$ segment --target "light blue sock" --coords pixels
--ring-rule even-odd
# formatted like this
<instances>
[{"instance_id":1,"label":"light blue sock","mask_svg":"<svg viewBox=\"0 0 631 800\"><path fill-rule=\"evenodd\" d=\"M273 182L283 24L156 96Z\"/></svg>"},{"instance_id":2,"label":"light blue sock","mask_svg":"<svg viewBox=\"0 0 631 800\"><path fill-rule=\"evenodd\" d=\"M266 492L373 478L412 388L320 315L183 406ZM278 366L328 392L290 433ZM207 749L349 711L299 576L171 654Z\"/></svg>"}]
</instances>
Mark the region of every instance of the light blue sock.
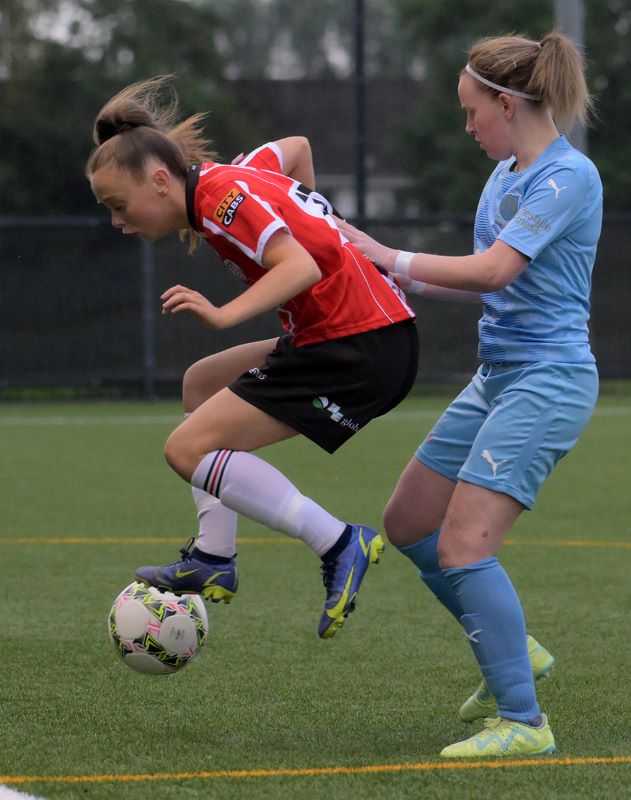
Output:
<instances>
[{"instance_id":1,"label":"light blue sock","mask_svg":"<svg viewBox=\"0 0 631 800\"><path fill-rule=\"evenodd\" d=\"M518 597L507 575L495 557L491 557L464 567L445 569L443 573L455 591L464 612L461 621L488 686L497 701L499 716L529 724L537 725L540 721L540 710L537 702L531 665L528 653L524 616Z\"/></svg>"},{"instance_id":2,"label":"light blue sock","mask_svg":"<svg viewBox=\"0 0 631 800\"><path fill-rule=\"evenodd\" d=\"M442 572L439 565L437 550L438 539L440 534L439 528L433 534L414 544L397 548L419 568L421 578L428 587L445 608L459 621L464 612L461 606L454 589Z\"/></svg>"}]
</instances>

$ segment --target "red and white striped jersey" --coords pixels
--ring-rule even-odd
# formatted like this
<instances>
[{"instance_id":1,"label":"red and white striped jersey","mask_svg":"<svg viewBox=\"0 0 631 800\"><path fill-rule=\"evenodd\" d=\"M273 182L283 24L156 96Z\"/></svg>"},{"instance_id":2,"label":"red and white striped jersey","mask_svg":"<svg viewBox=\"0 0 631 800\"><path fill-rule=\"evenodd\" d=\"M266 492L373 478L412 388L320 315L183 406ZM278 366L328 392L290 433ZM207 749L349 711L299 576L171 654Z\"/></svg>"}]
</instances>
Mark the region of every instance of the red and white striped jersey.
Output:
<instances>
[{"instance_id":1,"label":"red and white striped jersey","mask_svg":"<svg viewBox=\"0 0 631 800\"><path fill-rule=\"evenodd\" d=\"M282 152L273 142L256 149L237 165L224 165L211 162L190 168L187 186L187 209L191 224L213 248L228 267L251 286L267 272L261 265L265 246L276 231L283 230L290 233L314 258L322 274L318 283L284 303L278 310L283 327L294 336L294 345L300 346L343 337L379 328L415 317L402 292L342 235L330 214L332 206L323 196L282 174Z\"/></svg>"}]
</instances>

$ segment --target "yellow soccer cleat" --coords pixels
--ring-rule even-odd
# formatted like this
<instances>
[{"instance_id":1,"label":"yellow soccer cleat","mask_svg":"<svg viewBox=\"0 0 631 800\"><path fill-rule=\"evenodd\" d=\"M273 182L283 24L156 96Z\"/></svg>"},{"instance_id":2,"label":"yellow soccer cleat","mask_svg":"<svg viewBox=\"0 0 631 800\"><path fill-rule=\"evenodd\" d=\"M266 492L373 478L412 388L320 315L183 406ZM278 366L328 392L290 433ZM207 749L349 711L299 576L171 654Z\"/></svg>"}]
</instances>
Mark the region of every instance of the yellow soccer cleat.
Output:
<instances>
[{"instance_id":1,"label":"yellow soccer cleat","mask_svg":"<svg viewBox=\"0 0 631 800\"><path fill-rule=\"evenodd\" d=\"M485 719L485 728L475 736L448 746L441 751L440 756L446 758L510 757L550 754L557 752L554 738L545 713L540 726L534 727L512 720L499 717Z\"/></svg>"}]
</instances>

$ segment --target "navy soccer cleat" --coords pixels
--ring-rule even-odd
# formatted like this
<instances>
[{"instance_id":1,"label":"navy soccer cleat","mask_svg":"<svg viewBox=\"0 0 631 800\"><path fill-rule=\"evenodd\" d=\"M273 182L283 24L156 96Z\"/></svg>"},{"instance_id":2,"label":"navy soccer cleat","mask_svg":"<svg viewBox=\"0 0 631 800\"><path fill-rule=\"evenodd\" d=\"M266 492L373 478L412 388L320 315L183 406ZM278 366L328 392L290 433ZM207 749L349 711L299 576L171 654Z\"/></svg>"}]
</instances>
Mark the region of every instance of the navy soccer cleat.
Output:
<instances>
[{"instance_id":1,"label":"navy soccer cleat","mask_svg":"<svg viewBox=\"0 0 631 800\"><path fill-rule=\"evenodd\" d=\"M380 554L384 551L384 543L380 535L373 530L364 526L353 525L349 543L332 561L323 563L321 569L327 595L324 610L319 623L318 633L321 638L331 638L349 615L355 608L357 594L369 565L378 563Z\"/></svg>"},{"instance_id":2,"label":"navy soccer cleat","mask_svg":"<svg viewBox=\"0 0 631 800\"><path fill-rule=\"evenodd\" d=\"M238 583L236 555L227 562L200 561L191 551L194 540L192 537L180 551L182 557L179 561L163 566L141 566L134 572L138 581L148 586L153 586L160 590L169 591L177 595L190 594L199 594L205 599L214 602L230 603L237 589Z\"/></svg>"}]
</instances>

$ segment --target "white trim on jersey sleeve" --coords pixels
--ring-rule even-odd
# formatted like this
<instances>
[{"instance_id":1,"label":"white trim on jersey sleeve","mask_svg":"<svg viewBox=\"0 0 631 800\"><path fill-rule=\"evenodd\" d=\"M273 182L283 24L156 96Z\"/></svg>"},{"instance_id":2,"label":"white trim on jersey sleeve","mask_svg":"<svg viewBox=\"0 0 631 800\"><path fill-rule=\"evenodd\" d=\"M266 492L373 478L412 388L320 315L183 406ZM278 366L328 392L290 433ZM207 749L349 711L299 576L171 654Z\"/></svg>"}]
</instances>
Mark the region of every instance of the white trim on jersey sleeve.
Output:
<instances>
[{"instance_id":1,"label":"white trim on jersey sleeve","mask_svg":"<svg viewBox=\"0 0 631 800\"><path fill-rule=\"evenodd\" d=\"M261 267L264 249L272 234L279 230L283 229L290 233L287 223L275 213L270 203L251 190L247 182L239 180L235 183L263 208L267 211L268 214L274 218L261 234L259 238L255 260Z\"/></svg>"},{"instance_id":2,"label":"white trim on jersey sleeve","mask_svg":"<svg viewBox=\"0 0 631 800\"><path fill-rule=\"evenodd\" d=\"M251 161L255 159L257 155L266 149L272 150L278 159L281 171L284 173L284 163L282 151L278 145L274 142L269 142L260 146L247 155L239 164L238 166L249 166Z\"/></svg>"},{"instance_id":3,"label":"white trim on jersey sleeve","mask_svg":"<svg viewBox=\"0 0 631 800\"><path fill-rule=\"evenodd\" d=\"M281 169L284 175L285 169L285 165L284 160L283 153L281 149L276 142L271 142L267 145L276 153Z\"/></svg>"},{"instance_id":4,"label":"white trim on jersey sleeve","mask_svg":"<svg viewBox=\"0 0 631 800\"><path fill-rule=\"evenodd\" d=\"M255 261L261 266L262 266L263 253L266 245L273 234L279 230L289 231L286 224L281 220L276 219L270 223L260 236L259 239Z\"/></svg>"},{"instance_id":5,"label":"white trim on jersey sleeve","mask_svg":"<svg viewBox=\"0 0 631 800\"><path fill-rule=\"evenodd\" d=\"M257 244L256 252L210 220L204 217L203 220L203 226L214 234L222 237L226 239L241 250L245 255L260 266L262 266L262 257L264 249L272 234L279 230L283 229L287 230L287 226L282 220L276 219L269 223L260 235Z\"/></svg>"}]
</instances>

